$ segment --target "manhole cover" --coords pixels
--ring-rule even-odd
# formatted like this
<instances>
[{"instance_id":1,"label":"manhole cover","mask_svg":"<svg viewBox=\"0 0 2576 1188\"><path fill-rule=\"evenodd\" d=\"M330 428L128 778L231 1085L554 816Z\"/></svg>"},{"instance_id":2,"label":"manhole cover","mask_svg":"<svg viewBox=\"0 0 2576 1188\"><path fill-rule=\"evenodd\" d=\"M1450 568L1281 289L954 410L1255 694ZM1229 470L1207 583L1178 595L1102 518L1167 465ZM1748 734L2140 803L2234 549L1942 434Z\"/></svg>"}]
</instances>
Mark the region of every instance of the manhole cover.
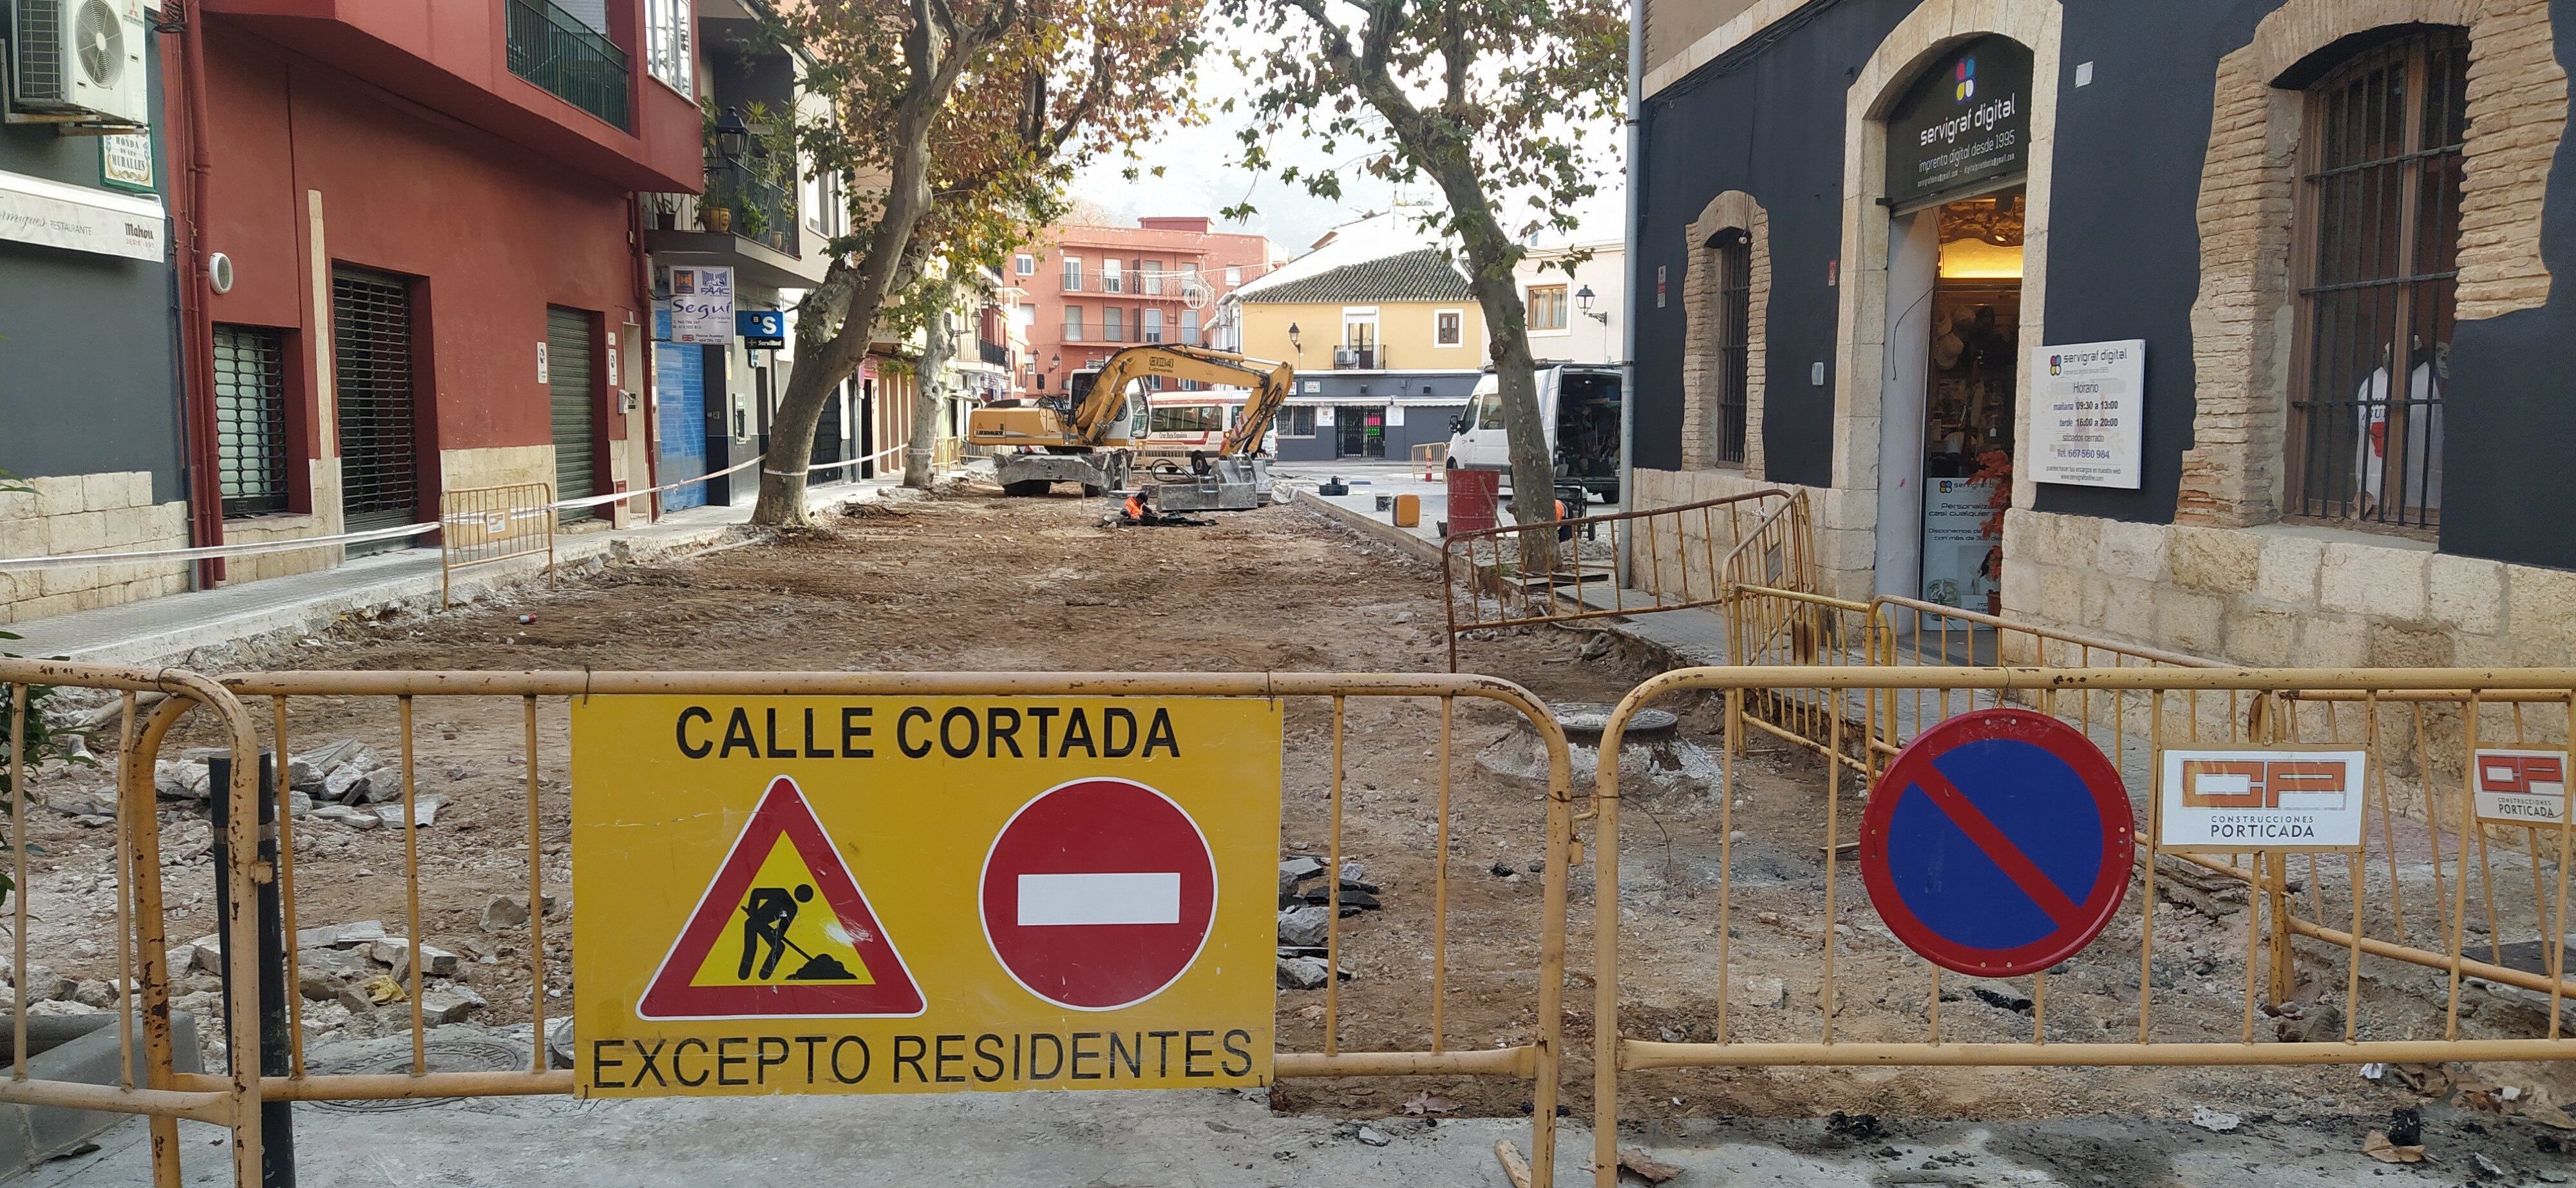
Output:
<instances>
[{"instance_id":1,"label":"manhole cover","mask_svg":"<svg viewBox=\"0 0 2576 1188\"><path fill-rule=\"evenodd\" d=\"M426 1067L433 1072L509 1072L526 1070L530 1055L530 1045L474 1036L448 1036L432 1031L425 1042ZM369 1041L355 1053L308 1065L308 1073L315 1075L409 1075L413 1070L413 1053L408 1034ZM467 1098L426 1098L354 1101L310 1101L309 1107L332 1112L365 1113L402 1111L458 1104Z\"/></svg>"},{"instance_id":2,"label":"manhole cover","mask_svg":"<svg viewBox=\"0 0 2576 1188\"><path fill-rule=\"evenodd\" d=\"M1553 715L1570 741L1596 746L1616 707L1607 703L1571 702L1553 706ZM1623 735L1625 741L1646 741L1670 736L1677 729L1678 719L1675 714L1661 709L1642 708L1630 717Z\"/></svg>"}]
</instances>

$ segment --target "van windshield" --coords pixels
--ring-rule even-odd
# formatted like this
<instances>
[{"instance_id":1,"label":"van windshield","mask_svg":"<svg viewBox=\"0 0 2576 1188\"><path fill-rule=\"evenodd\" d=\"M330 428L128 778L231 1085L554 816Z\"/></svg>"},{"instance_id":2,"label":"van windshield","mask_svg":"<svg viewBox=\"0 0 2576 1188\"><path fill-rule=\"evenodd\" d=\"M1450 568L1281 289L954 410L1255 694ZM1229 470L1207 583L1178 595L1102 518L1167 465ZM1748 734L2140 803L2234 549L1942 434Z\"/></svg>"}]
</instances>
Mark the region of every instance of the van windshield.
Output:
<instances>
[{"instance_id":1,"label":"van windshield","mask_svg":"<svg viewBox=\"0 0 2576 1188\"><path fill-rule=\"evenodd\" d=\"M1482 392L1477 395L1473 411L1475 419L1474 428L1481 430L1499 430L1505 427L1501 400L1498 392Z\"/></svg>"}]
</instances>

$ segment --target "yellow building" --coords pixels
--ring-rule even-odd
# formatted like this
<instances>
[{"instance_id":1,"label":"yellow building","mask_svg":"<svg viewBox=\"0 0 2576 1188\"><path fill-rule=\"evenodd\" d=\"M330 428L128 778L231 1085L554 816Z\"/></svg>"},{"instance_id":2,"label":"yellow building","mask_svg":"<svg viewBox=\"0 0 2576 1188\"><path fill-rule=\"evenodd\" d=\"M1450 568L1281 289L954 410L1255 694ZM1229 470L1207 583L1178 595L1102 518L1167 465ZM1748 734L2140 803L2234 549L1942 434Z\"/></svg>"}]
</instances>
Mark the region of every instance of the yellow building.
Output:
<instances>
[{"instance_id":1,"label":"yellow building","mask_svg":"<svg viewBox=\"0 0 2576 1188\"><path fill-rule=\"evenodd\" d=\"M1240 350L1248 356L1290 362L1302 374L1327 371L1475 371L1485 364L1483 318L1463 272L1439 248L1422 248L1262 286L1249 286L1236 297Z\"/></svg>"}]
</instances>

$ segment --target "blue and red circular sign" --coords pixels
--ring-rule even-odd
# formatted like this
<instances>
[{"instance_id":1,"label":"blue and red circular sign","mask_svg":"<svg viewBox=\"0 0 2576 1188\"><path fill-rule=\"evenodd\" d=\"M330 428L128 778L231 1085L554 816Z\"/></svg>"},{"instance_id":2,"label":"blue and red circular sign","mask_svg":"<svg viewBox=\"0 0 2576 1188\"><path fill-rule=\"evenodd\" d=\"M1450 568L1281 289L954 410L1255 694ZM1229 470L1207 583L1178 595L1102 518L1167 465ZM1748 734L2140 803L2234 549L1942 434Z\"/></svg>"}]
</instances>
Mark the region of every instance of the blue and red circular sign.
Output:
<instances>
[{"instance_id":1,"label":"blue and red circular sign","mask_svg":"<svg viewBox=\"0 0 2576 1188\"><path fill-rule=\"evenodd\" d=\"M1998 708L1955 716L1926 731L1900 753L1881 777L1864 814L1859 850L1867 892L1886 925L1908 947L1942 968L1981 977L2021 976L2044 970L2082 950L2110 923L2125 896L2132 872L2135 818L2119 771L2080 731L2050 716L2026 710Z\"/></svg>"}]
</instances>

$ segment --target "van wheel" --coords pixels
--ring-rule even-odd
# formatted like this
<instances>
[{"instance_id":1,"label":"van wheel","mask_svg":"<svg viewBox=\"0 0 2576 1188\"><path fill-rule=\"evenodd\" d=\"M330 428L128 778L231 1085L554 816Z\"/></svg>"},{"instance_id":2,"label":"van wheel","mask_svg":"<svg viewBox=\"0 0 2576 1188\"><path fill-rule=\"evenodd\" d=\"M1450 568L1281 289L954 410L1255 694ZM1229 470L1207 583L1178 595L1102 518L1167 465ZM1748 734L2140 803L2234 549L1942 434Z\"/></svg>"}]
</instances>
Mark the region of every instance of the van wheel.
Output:
<instances>
[{"instance_id":1,"label":"van wheel","mask_svg":"<svg viewBox=\"0 0 2576 1188\"><path fill-rule=\"evenodd\" d=\"M1453 471L1460 469L1460 463L1456 457L1452 456L1446 459L1446 469Z\"/></svg>"},{"instance_id":2,"label":"van wheel","mask_svg":"<svg viewBox=\"0 0 2576 1188\"><path fill-rule=\"evenodd\" d=\"M1051 483L1045 480L1028 480L1004 483L1001 492L1007 497L1032 497L1043 496L1048 493Z\"/></svg>"}]
</instances>

